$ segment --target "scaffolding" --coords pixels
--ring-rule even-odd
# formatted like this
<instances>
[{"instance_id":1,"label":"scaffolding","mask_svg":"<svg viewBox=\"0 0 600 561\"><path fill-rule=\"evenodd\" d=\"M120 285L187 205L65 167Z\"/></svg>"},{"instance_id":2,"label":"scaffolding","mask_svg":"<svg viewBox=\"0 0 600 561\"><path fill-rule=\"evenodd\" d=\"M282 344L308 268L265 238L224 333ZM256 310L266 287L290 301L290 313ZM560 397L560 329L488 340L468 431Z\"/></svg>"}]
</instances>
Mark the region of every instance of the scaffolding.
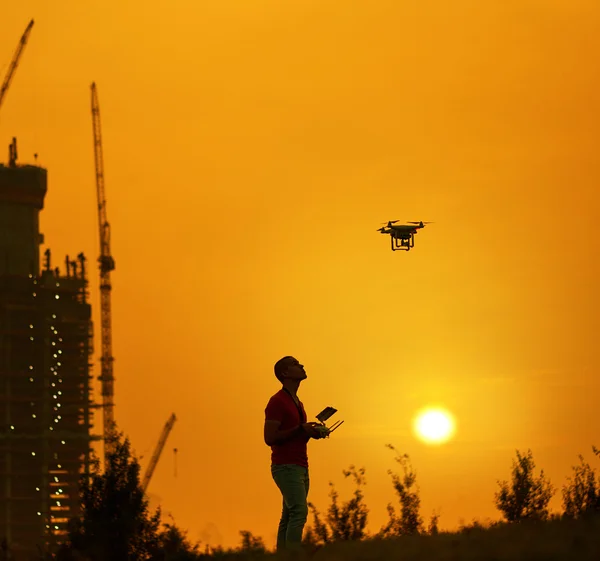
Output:
<instances>
[{"instance_id":1,"label":"scaffolding","mask_svg":"<svg viewBox=\"0 0 600 561\"><path fill-rule=\"evenodd\" d=\"M21 222L11 224L12 240L0 223L0 248L4 254L0 260L0 537L13 552L44 550L64 540L69 519L78 516L80 506L79 489L82 475L89 474L92 441L101 438L92 436L93 405L91 379L93 336L85 255L79 254L75 260L66 259L63 271L51 267L50 251L46 249L44 266L33 262L40 237L37 227L37 211L42 207L45 184L37 192L41 195L25 199L26 190L18 185L12 190L0 176L0 214L9 214L12 206L29 207L28 211L20 210ZM23 247L30 249L27 261L21 257Z\"/></svg>"},{"instance_id":2,"label":"scaffolding","mask_svg":"<svg viewBox=\"0 0 600 561\"><path fill-rule=\"evenodd\" d=\"M41 547L52 544L66 534L68 520L79 513L79 484L81 474L89 472L92 421L91 376L92 335L91 308L87 301L86 281L83 270L79 276L61 276L54 270L44 270L40 277L0 276L0 368L2 383L0 398L0 417L4 425L0 438L0 533L13 548L37 543Z\"/></svg>"}]
</instances>

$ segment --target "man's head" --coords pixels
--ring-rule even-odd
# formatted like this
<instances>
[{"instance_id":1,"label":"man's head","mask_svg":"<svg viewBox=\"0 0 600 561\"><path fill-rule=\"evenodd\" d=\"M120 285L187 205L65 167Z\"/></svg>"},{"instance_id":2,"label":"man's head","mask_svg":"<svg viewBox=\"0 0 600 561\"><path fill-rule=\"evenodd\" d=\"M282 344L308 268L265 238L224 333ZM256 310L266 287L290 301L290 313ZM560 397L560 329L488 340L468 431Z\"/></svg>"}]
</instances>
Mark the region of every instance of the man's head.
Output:
<instances>
[{"instance_id":1,"label":"man's head","mask_svg":"<svg viewBox=\"0 0 600 561\"><path fill-rule=\"evenodd\" d=\"M300 381L307 378L303 365L295 358L291 356L286 356L277 361L274 368L275 375L279 381L283 383L285 379L296 380Z\"/></svg>"}]
</instances>

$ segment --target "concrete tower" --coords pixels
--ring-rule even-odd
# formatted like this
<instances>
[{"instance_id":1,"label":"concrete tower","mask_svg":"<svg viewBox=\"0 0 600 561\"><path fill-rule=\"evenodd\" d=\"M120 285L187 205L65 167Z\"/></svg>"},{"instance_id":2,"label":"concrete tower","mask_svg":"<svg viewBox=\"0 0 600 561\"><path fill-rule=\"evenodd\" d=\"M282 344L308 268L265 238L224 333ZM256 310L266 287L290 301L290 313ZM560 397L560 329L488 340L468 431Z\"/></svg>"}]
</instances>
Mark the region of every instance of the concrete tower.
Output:
<instances>
[{"instance_id":1,"label":"concrete tower","mask_svg":"<svg viewBox=\"0 0 600 561\"><path fill-rule=\"evenodd\" d=\"M40 167L29 165L17 166L17 149L15 138L9 148L9 166L0 164L0 274L18 275L39 274L39 246L44 240L39 231L39 213L42 209L47 188L47 171Z\"/></svg>"}]
</instances>

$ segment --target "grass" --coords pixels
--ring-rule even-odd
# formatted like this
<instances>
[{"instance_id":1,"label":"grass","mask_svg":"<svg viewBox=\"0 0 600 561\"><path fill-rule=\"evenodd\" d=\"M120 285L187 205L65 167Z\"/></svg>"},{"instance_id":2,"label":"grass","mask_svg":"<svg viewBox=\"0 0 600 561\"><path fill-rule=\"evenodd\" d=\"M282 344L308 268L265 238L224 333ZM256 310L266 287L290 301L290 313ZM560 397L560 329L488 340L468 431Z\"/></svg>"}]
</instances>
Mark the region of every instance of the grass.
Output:
<instances>
[{"instance_id":1,"label":"grass","mask_svg":"<svg viewBox=\"0 0 600 561\"><path fill-rule=\"evenodd\" d=\"M469 527L457 532L441 532L437 535L420 535L386 539L368 539L356 542L337 542L323 547L311 556L301 557L315 561L596 561L600 560L600 515L588 519L572 520L564 519L541 522L527 522L516 524L501 523L491 527ZM276 561L288 559L284 554L241 554L225 555L222 559L262 561Z\"/></svg>"}]
</instances>

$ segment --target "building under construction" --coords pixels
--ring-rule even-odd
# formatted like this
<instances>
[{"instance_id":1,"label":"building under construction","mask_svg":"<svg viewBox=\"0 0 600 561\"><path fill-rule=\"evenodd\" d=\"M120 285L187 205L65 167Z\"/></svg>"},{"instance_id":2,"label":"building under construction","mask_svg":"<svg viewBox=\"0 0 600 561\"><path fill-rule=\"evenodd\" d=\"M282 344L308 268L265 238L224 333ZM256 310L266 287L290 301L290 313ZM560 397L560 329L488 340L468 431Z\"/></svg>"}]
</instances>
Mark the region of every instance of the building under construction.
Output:
<instances>
[{"instance_id":1,"label":"building under construction","mask_svg":"<svg viewBox=\"0 0 600 561\"><path fill-rule=\"evenodd\" d=\"M20 550L34 553L57 541L65 534L69 518L78 515L79 503L78 488L81 475L89 470L92 435L91 360L93 351L91 309L88 299L88 283L85 257L82 253L72 260L68 257L56 267L47 249L40 264L40 245L44 239L39 230L39 214L43 207L47 188L47 169L32 165L18 165L16 140L10 145L8 165L0 164L0 448L0 538L15 554Z\"/></svg>"}]
</instances>

